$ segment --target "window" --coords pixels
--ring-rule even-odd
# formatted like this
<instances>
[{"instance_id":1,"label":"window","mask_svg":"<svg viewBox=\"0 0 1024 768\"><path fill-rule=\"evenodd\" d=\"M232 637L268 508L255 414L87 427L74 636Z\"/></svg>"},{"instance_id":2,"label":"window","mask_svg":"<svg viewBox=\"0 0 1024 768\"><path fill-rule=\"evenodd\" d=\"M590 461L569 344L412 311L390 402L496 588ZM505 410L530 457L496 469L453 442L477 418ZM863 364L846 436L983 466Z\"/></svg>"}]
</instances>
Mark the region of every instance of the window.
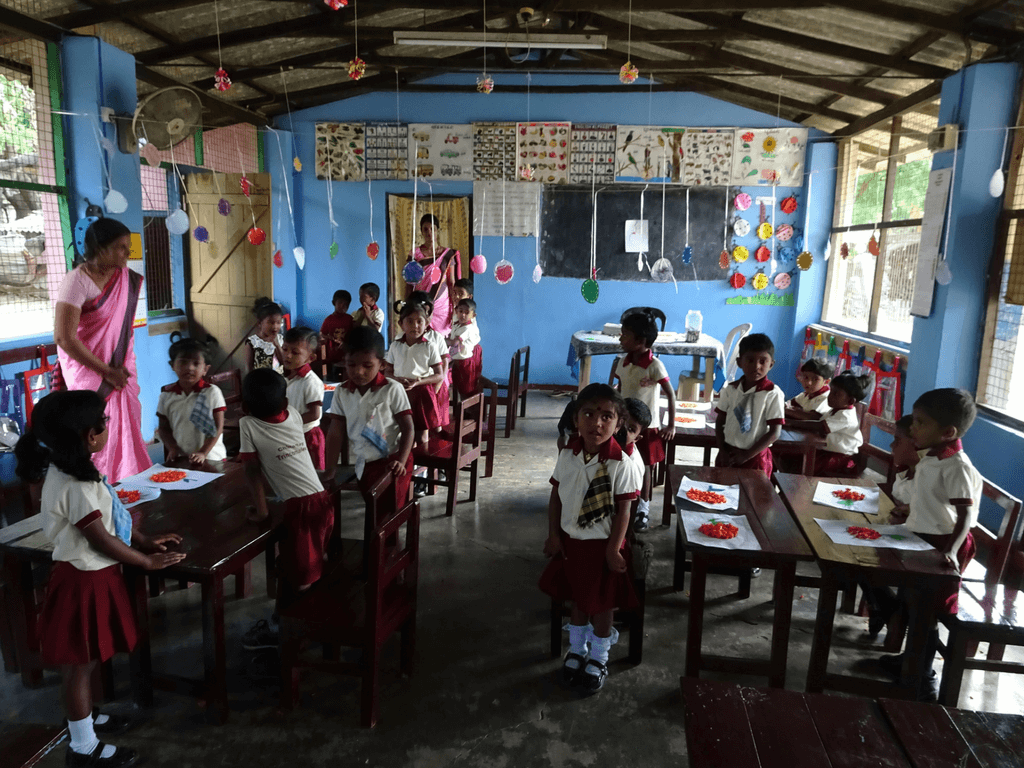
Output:
<instances>
[{"instance_id":1,"label":"window","mask_svg":"<svg viewBox=\"0 0 1024 768\"><path fill-rule=\"evenodd\" d=\"M924 202L931 162L926 136L937 126L938 101L925 104L841 142L839 149L839 165L827 285L822 314L823 321L861 332L905 342L911 339L913 323L910 315Z\"/></svg>"},{"instance_id":2,"label":"window","mask_svg":"<svg viewBox=\"0 0 1024 768\"><path fill-rule=\"evenodd\" d=\"M990 273L990 287L987 316L982 351L977 396L978 403L1000 411L1014 419L1024 422L1024 355L1018 358L1016 354L1024 323L1024 198L1024 173L1022 159L1024 152L1024 131L1019 128L1024 117L1023 107L1009 139L1012 147L1011 160L1004 193L1004 207L997 233Z\"/></svg>"},{"instance_id":3,"label":"window","mask_svg":"<svg viewBox=\"0 0 1024 768\"><path fill-rule=\"evenodd\" d=\"M0 314L6 319L0 326L0 340L51 333L53 328L53 305L58 287L68 267L70 248L70 230L63 165L54 163L54 156L63 156L63 142L60 121L52 121L51 108L60 101L56 47L33 40L14 40L0 44Z\"/></svg>"}]
</instances>

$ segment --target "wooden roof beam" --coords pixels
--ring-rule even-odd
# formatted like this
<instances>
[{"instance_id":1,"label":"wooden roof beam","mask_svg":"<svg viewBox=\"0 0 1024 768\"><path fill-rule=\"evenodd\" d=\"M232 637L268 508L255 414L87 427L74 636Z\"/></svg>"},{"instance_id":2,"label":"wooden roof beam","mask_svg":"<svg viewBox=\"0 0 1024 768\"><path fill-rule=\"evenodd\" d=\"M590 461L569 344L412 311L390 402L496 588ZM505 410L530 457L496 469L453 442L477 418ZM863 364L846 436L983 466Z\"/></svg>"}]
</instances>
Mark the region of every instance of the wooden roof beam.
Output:
<instances>
[{"instance_id":1,"label":"wooden roof beam","mask_svg":"<svg viewBox=\"0 0 1024 768\"><path fill-rule=\"evenodd\" d=\"M762 101L772 106L773 113L779 104L783 105L791 109L807 112L843 122L851 122L858 119L858 115L822 106L785 96L780 97L770 92L733 83L712 76L692 78L699 81L704 81L719 89Z\"/></svg>"},{"instance_id":2,"label":"wooden roof beam","mask_svg":"<svg viewBox=\"0 0 1024 768\"><path fill-rule=\"evenodd\" d=\"M207 4L210 0L151 0L142 3L133 0L119 1L86 10L60 14L46 18L50 23L70 29L94 25L112 21L121 21L132 18Z\"/></svg>"},{"instance_id":3,"label":"wooden roof beam","mask_svg":"<svg viewBox=\"0 0 1024 768\"><path fill-rule=\"evenodd\" d=\"M988 25L977 24L956 14L946 15L931 12L914 7L893 4L884 0L827 0L827 5L913 25L926 27L933 30L962 37L968 37L998 44L1024 37L1011 31Z\"/></svg>"},{"instance_id":4,"label":"wooden roof beam","mask_svg":"<svg viewBox=\"0 0 1024 768\"><path fill-rule=\"evenodd\" d=\"M850 122L832 134L837 139L852 136L885 120L911 109L922 102L930 100L939 95L941 91L941 82L932 82L923 88L878 111Z\"/></svg>"}]
</instances>

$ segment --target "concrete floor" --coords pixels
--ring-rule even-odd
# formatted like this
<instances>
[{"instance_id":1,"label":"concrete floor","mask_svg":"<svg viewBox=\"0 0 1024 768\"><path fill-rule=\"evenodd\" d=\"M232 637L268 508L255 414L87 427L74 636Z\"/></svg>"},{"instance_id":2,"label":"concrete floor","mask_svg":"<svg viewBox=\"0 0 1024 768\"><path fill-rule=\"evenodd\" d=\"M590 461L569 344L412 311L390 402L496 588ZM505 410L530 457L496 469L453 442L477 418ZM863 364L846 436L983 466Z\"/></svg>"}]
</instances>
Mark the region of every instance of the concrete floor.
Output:
<instances>
[{"instance_id":1,"label":"concrete floor","mask_svg":"<svg viewBox=\"0 0 1024 768\"><path fill-rule=\"evenodd\" d=\"M291 713L278 710L276 682L254 683L246 674L250 655L237 642L251 622L268 614L272 604L264 596L229 601L226 613L232 714L224 727L206 725L196 700L157 691L155 705L138 728L114 741L138 749L148 766L194 766L311 765L505 768L688 764L678 682L683 666L688 594L670 590L674 530L659 526L646 535L656 551L648 581L647 622L643 664L633 668L626 660L626 635L612 651L611 674L602 693L584 700L558 684L559 663L548 656L548 602L535 586L545 561L542 553L557 421L566 401L532 391L527 413L510 440L497 439L496 477L481 481L478 503L459 503L454 518L443 517L444 495L423 499L416 673L410 680L397 678L397 640L385 651L380 722L373 731L359 728L358 682L353 678L304 679L301 707ZM772 614L768 601L772 579L768 572L754 582L752 598L741 602L729 596L736 580L711 576L704 642L721 651L768 655ZM199 590L173 591L153 602L154 667L192 676L201 675ZM42 688L26 691L15 674L0 675L0 722L46 723L60 720L58 676L50 672ZM1020 714L1024 709L1024 686L1020 677L968 671L961 702L964 708ZM816 592L798 589L790 644L788 688L803 690L816 606ZM866 620L839 614L833 644L833 666L869 668L881 649L865 640ZM362 510L355 502L342 519L344 536L359 536ZM119 659L117 679L124 698L110 708L128 709L127 661ZM39 762L40 768L63 765L63 746ZM254 595L264 595L263 570L258 560L254 572ZM661 489L656 490L652 519L661 520ZM758 685L765 681L737 676L736 682ZM701 459L681 451L679 463Z\"/></svg>"}]
</instances>

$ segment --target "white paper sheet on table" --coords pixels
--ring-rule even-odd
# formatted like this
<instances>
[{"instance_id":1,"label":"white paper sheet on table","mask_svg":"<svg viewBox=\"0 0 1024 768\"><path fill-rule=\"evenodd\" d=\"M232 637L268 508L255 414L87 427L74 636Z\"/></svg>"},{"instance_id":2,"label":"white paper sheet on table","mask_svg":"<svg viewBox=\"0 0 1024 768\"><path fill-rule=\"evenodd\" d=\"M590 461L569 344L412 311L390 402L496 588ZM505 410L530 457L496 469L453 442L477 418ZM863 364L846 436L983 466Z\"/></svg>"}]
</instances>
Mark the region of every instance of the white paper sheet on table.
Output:
<instances>
[{"instance_id":1,"label":"white paper sheet on table","mask_svg":"<svg viewBox=\"0 0 1024 768\"><path fill-rule=\"evenodd\" d=\"M690 544L736 550L760 551L761 547L746 517L742 515L729 515L682 510L678 513L687 539ZM730 523L738 528L737 535L731 539L717 539L701 533L699 528L706 523Z\"/></svg>"},{"instance_id":2,"label":"white paper sheet on table","mask_svg":"<svg viewBox=\"0 0 1024 768\"><path fill-rule=\"evenodd\" d=\"M718 485L701 481L697 481L684 476L677 491L677 497L682 500L702 506L709 509L716 510L738 509L740 486L732 486ZM688 498L685 493L691 488L702 491L710 491L723 495L727 500L719 505Z\"/></svg>"},{"instance_id":3,"label":"white paper sheet on table","mask_svg":"<svg viewBox=\"0 0 1024 768\"><path fill-rule=\"evenodd\" d=\"M220 473L203 472L198 470L169 468L160 464L157 464L134 476L122 479L122 484L137 487L145 486L162 490L190 490L199 488L222 476ZM148 479L153 475L165 471L186 471L186 477L178 481L161 483Z\"/></svg>"},{"instance_id":4,"label":"white paper sheet on table","mask_svg":"<svg viewBox=\"0 0 1024 768\"><path fill-rule=\"evenodd\" d=\"M926 551L934 548L908 529L905 525L864 525L859 527L869 528L877 531L882 534L881 538L873 540L859 539L848 532L849 527L857 524L849 521L833 520L824 520L815 518L815 521L834 543L851 546L863 546L877 548L890 548L914 551Z\"/></svg>"},{"instance_id":5,"label":"white paper sheet on table","mask_svg":"<svg viewBox=\"0 0 1024 768\"><path fill-rule=\"evenodd\" d=\"M138 501L124 504L125 508L129 509L139 505L159 498L161 490L157 487L154 487L136 484L122 484L115 487L115 491L130 491L134 490L140 492L140 497Z\"/></svg>"},{"instance_id":6,"label":"white paper sheet on table","mask_svg":"<svg viewBox=\"0 0 1024 768\"><path fill-rule=\"evenodd\" d=\"M869 514L878 514L879 502L879 489L875 487L866 487L831 484L820 480L816 486L813 498L813 503L826 506ZM864 499L856 501L847 501L834 496L832 492L845 490L849 489L864 495Z\"/></svg>"},{"instance_id":7,"label":"white paper sheet on table","mask_svg":"<svg viewBox=\"0 0 1024 768\"><path fill-rule=\"evenodd\" d=\"M695 413L677 413L675 420L675 427L686 429L703 429L706 425L706 419L703 414Z\"/></svg>"}]
</instances>

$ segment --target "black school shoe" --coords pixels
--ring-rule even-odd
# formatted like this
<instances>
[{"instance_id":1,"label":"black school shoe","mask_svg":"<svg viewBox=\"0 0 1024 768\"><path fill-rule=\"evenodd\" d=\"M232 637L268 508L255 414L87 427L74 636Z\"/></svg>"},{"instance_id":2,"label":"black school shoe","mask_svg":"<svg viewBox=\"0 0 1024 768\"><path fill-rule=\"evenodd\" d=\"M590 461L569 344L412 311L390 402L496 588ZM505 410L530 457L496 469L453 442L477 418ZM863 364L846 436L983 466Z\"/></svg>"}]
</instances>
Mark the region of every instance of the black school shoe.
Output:
<instances>
[{"instance_id":1,"label":"black school shoe","mask_svg":"<svg viewBox=\"0 0 1024 768\"><path fill-rule=\"evenodd\" d=\"M107 758L100 757L106 745L101 741L91 754L85 754L74 752L69 746L66 750L65 757L65 767L70 768L127 768L135 764L138 759L138 755L134 750L123 747L117 747L113 755Z\"/></svg>"},{"instance_id":2,"label":"black school shoe","mask_svg":"<svg viewBox=\"0 0 1024 768\"><path fill-rule=\"evenodd\" d=\"M119 735L131 729L135 724L134 719L128 716L105 713L101 713L99 707L94 707L92 713L94 733L98 737ZM108 719L103 724L97 724L95 721L99 714L106 714ZM67 719L63 721L64 727L68 727Z\"/></svg>"},{"instance_id":3,"label":"black school shoe","mask_svg":"<svg viewBox=\"0 0 1024 768\"><path fill-rule=\"evenodd\" d=\"M600 662L595 659L589 658L586 663L578 678L578 683L585 695L591 695L600 691L603 686L608 675L608 670L606 664ZM588 671L591 667L596 670L596 674Z\"/></svg>"},{"instance_id":4,"label":"black school shoe","mask_svg":"<svg viewBox=\"0 0 1024 768\"><path fill-rule=\"evenodd\" d=\"M570 686L574 686L578 684L584 667L587 661L586 657L570 651L564 657L562 669L562 678L564 682ZM570 660L576 661L578 666L574 667L567 666Z\"/></svg>"}]
</instances>

